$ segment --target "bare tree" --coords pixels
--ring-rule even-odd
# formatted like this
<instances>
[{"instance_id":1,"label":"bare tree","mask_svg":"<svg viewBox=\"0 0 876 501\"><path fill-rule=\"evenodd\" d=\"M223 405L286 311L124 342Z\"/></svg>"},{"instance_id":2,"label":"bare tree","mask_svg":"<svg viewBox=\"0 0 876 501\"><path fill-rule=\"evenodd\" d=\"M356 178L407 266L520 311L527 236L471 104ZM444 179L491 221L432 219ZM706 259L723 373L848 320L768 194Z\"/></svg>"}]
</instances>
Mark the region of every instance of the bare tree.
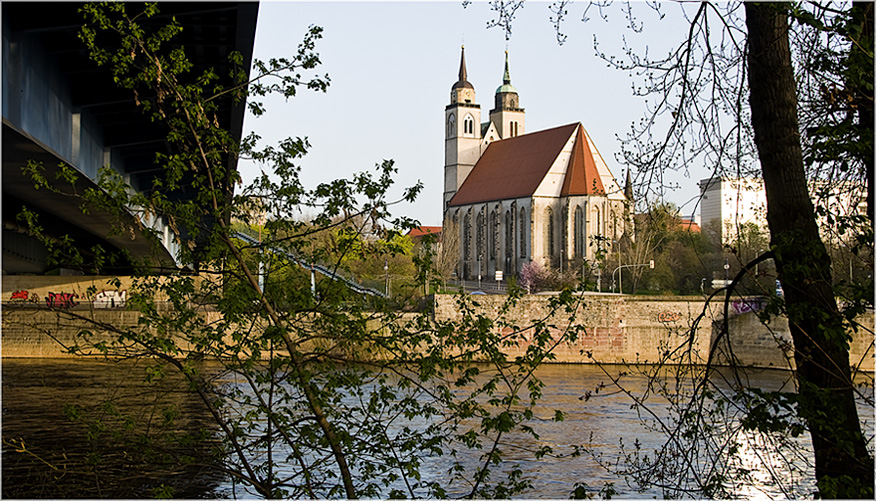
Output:
<instances>
[{"instance_id":1,"label":"bare tree","mask_svg":"<svg viewBox=\"0 0 876 501\"><path fill-rule=\"evenodd\" d=\"M457 269L459 260L460 238L459 223L448 219L445 223L441 234L440 239L437 243L437 251L434 264L436 269L444 280L448 280Z\"/></svg>"},{"instance_id":2,"label":"bare tree","mask_svg":"<svg viewBox=\"0 0 876 501\"><path fill-rule=\"evenodd\" d=\"M854 383L849 366L847 322L837 307L831 280L831 262L820 236L805 174L797 113L797 96L789 43L788 5L758 5L749 3L745 6L749 45L748 59L750 88L751 118L769 204L767 214L771 236L771 248L785 293L786 309L794 343L797 368L798 395L795 399L798 414L805 420L812 436L819 489L828 497L859 497L869 489L869 496L873 493L874 465L861 429L854 397Z\"/></svg>"},{"instance_id":3,"label":"bare tree","mask_svg":"<svg viewBox=\"0 0 876 501\"><path fill-rule=\"evenodd\" d=\"M870 293L854 293L840 311L831 284L831 261L819 236L817 212L810 198L809 180L818 173L837 171L867 186L870 224L845 224L844 229L855 233L859 246L872 248L873 96L873 10L871 4L716 4L704 2L696 4L678 4L688 28L682 40L662 58L634 46L626 36L619 54L597 48L597 53L610 65L627 72L635 79L634 93L648 99L648 113L622 142L622 160L635 168L637 192L662 199L668 187L663 176L667 169L686 169L697 164L712 166L716 175L764 177L771 250L744 265L731 284L731 290L751 268L766 259L773 259L786 296L770 305L769 313L786 315L791 325L796 365L796 394L765 393L767 405L792 411L761 414L763 406L748 407L747 427L759 430L790 426L792 419L802 420L812 436L818 490L823 497L873 497L873 461L855 409L855 386L849 364L848 345L854 317L872 306L872 280L859 285ZM695 378L694 405L678 407L683 413L703 411L702 397L709 391L708 372ZM571 2L560 0L549 6L560 43L566 38L561 30ZM645 32L630 3L622 3L621 10L630 34ZM584 11L585 22L593 12L606 21L612 4L592 1ZM714 496L716 477L708 476L694 492ZM791 52L810 65L801 67L807 79L795 78ZM805 33L792 48L789 18ZM807 106L799 113L797 80L803 80ZM496 22L510 34L512 16L504 15ZM738 376L736 390L741 399L751 392ZM681 424L673 430L667 429L674 441L684 428ZM495 10L509 12L504 2L494 2ZM662 17L662 5L646 4ZM671 460L690 457L681 449Z\"/></svg>"}]
</instances>

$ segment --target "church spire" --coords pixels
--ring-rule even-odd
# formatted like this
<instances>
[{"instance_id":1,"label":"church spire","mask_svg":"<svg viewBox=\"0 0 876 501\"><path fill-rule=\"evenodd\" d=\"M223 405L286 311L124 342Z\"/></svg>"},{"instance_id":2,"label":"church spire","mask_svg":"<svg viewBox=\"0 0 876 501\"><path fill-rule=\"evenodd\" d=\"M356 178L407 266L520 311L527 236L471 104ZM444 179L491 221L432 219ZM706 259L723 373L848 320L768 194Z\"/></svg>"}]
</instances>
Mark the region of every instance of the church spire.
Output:
<instances>
[{"instance_id":1,"label":"church spire","mask_svg":"<svg viewBox=\"0 0 876 501\"><path fill-rule=\"evenodd\" d=\"M461 48L461 57L459 73L459 82L463 82L467 81L467 74L464 53L464 44Z\"/></svg>"},{"instance_id":2,"label":"church spire","mask_svg":"<svg viewBox=\"0 0 876 501\"><path fill-rule=\"evenodd\" d=\"M464 54L464 44L461 49L461 55L458 81L452 86L451 93L451 104L461 103L474 104L474 88L472 84L467 81L467 73Z\"/></svg>"},{"instance_id":3,"label":"church spire","mask_svg":"<svg viewBox=\"0 0 876 501\"><path fill-rule=\"evenodd\" d=\"M517 94L516 90L511 84L510 72L509 67L509 54L506 48L505 55L505 63L503 77L503 84L496 89L497 100L500 94ZM500 108L499 101L497 101L497 108ZM511 107L516 107L516 103L515 105Z\"/></svg>"},{"instance_id":4,"label":"church spire","mask_svg":"<svg viewBox=\"0 0 876 501\"><path fill-rule=\"evenodd\" d=\"M509 65L509 53L506 46L503 79L503 84L496 89L494 99L495 107L490 113L490 120L495 124L499 134L502 139L506 139L518 136L524 133L524 109L520 107L518 91L511 84Z\"/></svg>"},{"instance_id":5,"label":"church spire","mask_svg":"<svg viewBox=\"0 0 876 501\"><path fill-rule=\"evenodd\" d=\"M630 169L628 166L626 174L626 184L624 192L625 196L629 202L633 202L633 189Z\"/></svg>"}]
</instances>

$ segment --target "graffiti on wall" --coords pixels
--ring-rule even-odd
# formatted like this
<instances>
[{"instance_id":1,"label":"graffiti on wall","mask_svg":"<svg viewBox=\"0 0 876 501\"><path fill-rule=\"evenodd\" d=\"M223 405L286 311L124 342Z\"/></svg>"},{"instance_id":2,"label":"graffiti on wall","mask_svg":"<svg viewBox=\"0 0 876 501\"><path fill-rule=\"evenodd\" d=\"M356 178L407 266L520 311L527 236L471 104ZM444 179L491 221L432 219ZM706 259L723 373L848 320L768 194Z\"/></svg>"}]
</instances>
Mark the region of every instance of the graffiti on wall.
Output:
<instances>
[{"instance_id":1,"label":"graffiti on wall","mask_svg":"<svg viewBox=\"0 0 876 501\"><path fill-rule=\"evenodd\" d=\"M127 290L104 290L95 294L81 294L73 292L48 292L45 298L45 307L67 309L80 305L80 301L85 302L90 301L95 309L112 309L125 308L127 301ZM11 293L9 302L16 305L28 305L39 306L41 303L39 295L27 290L18 290Z\"/></svg>"},{"instance_id":2,"label":"graffiti on wall","mask_svg":"<svg viewBox=\"0 0 876 501\"><path fill-rule=\"evenodd\" d=\"M733 308L737 314L756 312L763 310L766 304L765 301L759 300L736 300L732 302Z\"/></svg>"},{"instance_id":3,"label":"graffiti on wall","mask_svg":"<svg viewBox=\"0 0 876 501\"><path fill-rule=\"evenodd\" d=\"M39 296L26 290L13 291L10 299L14 303L39 303Z\"/></svg>"},{"instance_id":4,"label":"graffiti on wall","mask_svg":"<svg viewBox=\"0 0 876 501\"><path fill-rule=\"evenodd\" d=\"M48 292L46 299L47 306L51 308L71 308L78 305L80 303L74 299L79 299L79 294L62 292L60 293Z\"/></svg>"},{"instance_id":5,"label":"graffiti on wall","mask_svg":"<svg viewBox=\"0 0 876 501\"><path fill-rule=\"evenodd\" d=\"M102 308L106 309L111 308L124 308L126 304L127 290L117 291L119 290L104 290L94 296L92 304L94 308Z\"/></svg>"},{"instance_id":6,"label":"graffiti on wall","mask_svg":"<svg viewBox=\"0 0 876 501\"><path fill-rule=\"evenodd\" d=\"M665 323L678 321L681 317L680 313L674 312L664 311L666 312L660 312L657 316L658 322Z\"/></svg>"}]
</instances>

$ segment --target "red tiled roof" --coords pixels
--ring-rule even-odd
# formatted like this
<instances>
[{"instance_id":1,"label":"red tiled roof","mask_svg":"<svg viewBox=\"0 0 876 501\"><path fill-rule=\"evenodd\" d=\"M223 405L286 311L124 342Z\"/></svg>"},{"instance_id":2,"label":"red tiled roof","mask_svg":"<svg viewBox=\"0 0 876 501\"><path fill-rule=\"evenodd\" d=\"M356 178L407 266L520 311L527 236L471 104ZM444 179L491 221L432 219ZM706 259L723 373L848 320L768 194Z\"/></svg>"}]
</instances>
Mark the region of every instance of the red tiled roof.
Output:
<instances>
[{"instance_id":1,"label":"red tiled roof","mask_svg":"<svg viewBox=\"0 0 876 501\"><path fill-rule=\"evenodd\" d=\"M606 193L596 166L594 158L582 126L579 124L570 166L566 174L560 196L602 194Z\"/></svg>"},{"instance_id":2,"label":"red tiled roof","mask_svg":"<svg viewBox=\"0 0 876 501\"><path fill-rule=\"evenodd\" d=\"M683 231L688 231L692 232L697 233L701 232L701 228L695 221L688 219L682 219L679 223L679 225Z\"/></svg>"},{"instance_id":3,"label":"red tiled roof","mask_svg":"<svg viewBox=\"0 0 876 501\"><path fill-rule=\"evenodd\" d=\"M427 234L441 234L443 228L440 226L419 226L421 227L414 228L409 231L407 235L413 238L421 237Z\"/></svg>"},{"instance_id":4,"label":"red tiled roof","mask_svg":"<svg viewBox=\"0 0 876 501\"><path fill-rule=\"evenodd\" d=\"M460 188L448 204L454 206L490 201L526 197L530 196L535 192L571 135L580 126L580 122L568 125L494 142L490 144Z\"/></svg>"}]
</instances>

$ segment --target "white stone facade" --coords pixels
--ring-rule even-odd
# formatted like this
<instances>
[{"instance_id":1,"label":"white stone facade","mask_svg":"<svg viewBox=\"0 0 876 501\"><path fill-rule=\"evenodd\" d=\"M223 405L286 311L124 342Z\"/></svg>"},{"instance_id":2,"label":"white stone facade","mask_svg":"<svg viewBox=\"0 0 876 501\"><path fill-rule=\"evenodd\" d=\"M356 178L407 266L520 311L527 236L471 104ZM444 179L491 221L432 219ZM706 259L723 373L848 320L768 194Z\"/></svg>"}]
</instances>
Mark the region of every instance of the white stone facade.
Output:
<instances>
[{"instance_id":1,"label":"white stone facade","mask_svg":"<svg viewBox=\"0 0 876 501\"><path fill-rule=\"evenodd\" d=\"M704 230L713 225L720 233L722 244L729 245L736 241L741 227L748 223L754 223L768 234L768 228L766 216L767 203L763 180L759 178L720 177L701 180L699 184L701 196L700 205L700 220ZM844 216L855 213L866 214L866 194L862 186L858 186L843 182L827 181L810 181L810 195L816 208L826 209L830 216ZM833 224L827 214L818 214L818 220L822 239L829 242L838 240L839 236L834 230Z\"/></svg>"},{"instance_id":2,"label":"white stone facade","mask_svg":"<svg viewBox=\"0 0 876 501\"><path fill-rule=\"evenodd\" d=\"M445 155L444 228L459 231L459 252L458 277L466 279L494 280L496 271L502 271L506 278L518 274L526 263L533 261L550 268L564 270L585 260L593 260L605 242L619 239L627 226L627 197L581 124L574 124L525 135L525 115L516 90L510 84L507 59L503 85L496 90L495 109L490 112L490 122L473 126L480 116L480 107L476 104L473 86L465 80L466 72L463 52L458 80L451 90L451 102L445 109Z\"/></svg>"}]
</instances>

